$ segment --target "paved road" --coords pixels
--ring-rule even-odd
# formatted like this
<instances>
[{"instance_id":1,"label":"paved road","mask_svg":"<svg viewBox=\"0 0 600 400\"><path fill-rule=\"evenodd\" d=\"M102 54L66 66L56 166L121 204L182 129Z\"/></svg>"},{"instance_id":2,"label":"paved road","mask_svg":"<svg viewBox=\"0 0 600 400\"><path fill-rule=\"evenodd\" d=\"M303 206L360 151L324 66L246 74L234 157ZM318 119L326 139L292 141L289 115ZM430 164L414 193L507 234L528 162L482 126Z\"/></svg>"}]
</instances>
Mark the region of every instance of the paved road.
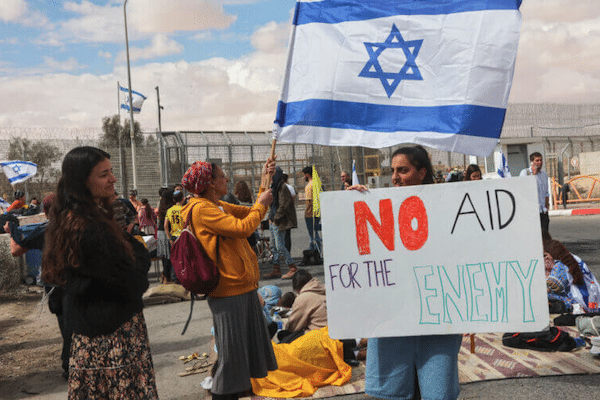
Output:
<instances>
[{"instance_id":1,"label":"paved road","mask_svg":"<svg viewBox=\"0 0 600 400\"><path fill-rule=\"evenodd\" d=\"M195 375L179 378L178 373L185 370L178 356L191 354L196 351L209 353L210 349L212 319L206 302L197 302L194 309L192 322L186 334L182 336L181 331L189 311L189 302L149 306L144 310L150 337L160 399L201 399L205 392L200 385L203 375ZM561 400L592 399L600 398L600 376L596 375L568 376L531 379L517 379L475 383L463 385L460 399L514 400L550 397ZM600 248L598 244L600 220L600 216L589 216L551 217L550 232L557 239L563 241L571 251L586 261L596 276L600 277ZM300 260L303 249L308 248L308 236L301 211L298 212L300 228L293 231L293 241L292 256ZM66 399L66 384L58 383L54 393L42 396L46 399ZM291 290L291 281L273 280L275 281L261 281L260 285L272 283L279 285L284 292ZM323 274L323 266L314 266L307 269L322 280ZM355 400L366 398L364 394L339 397L340 400ZM261 272L265 273L269 271L268 265L261 265ZM154 276L152 285L158 284Z\"/></svg>"}]
</instances>

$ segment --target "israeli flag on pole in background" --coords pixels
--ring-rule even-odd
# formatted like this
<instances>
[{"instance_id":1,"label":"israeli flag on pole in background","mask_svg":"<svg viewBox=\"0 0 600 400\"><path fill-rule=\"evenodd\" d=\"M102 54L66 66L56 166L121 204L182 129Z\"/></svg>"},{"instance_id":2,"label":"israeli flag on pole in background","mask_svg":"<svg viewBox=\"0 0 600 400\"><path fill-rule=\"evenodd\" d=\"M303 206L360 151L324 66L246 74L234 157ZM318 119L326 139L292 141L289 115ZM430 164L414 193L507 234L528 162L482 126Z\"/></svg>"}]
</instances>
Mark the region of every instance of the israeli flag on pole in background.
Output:
<instances>
[{"instance_id":1,"label":"israeli flag on pole in background","mask_svg":"<svg viewBox=\"0 0 600 400\"><path fill-rule=\"evenodd\" d=\"M141 108L143 104L147 97L140 93L132 90L132 100L133 112L137 114L141 112ZM126 93L126 95L121 103L121 108L129 111L129 89L119 86L120 90Z\"/></svg>"},{"instance_id":2,"label":"israeli flag on pole in background","mask_svg":"<svg viewBox=\"0 0 600 400\"><path fill-rule=\"evenodd\" d=\"M355 160L353 160L352 165L352 186L360 184L358 176L356 171L355 164Z\"/></svg>"},{"instance_id":3,"label":"israeli flag on pole in background","mask_svg":"<svg viewBox=\"0 0 600 400\"><path fill-rule=\"evenodd\" d=\"M520 0L438 0L416 1L381 0L332 0L320 1L298 0L294 17L285 76L275 122L274 139L286 142L342 146L387 147L405 142L411 142L443 150L487 157L493 151L499 139L505 115L514 69L521 23Z\"/></svg>"},{"instance_id":4,"label":"israeli flag on pole in background","mask_svg":"<svg viewBox=\"0 0 600 400\"><path fill-rule=\"evenodd\" d=\"M500 167L497 170L497 174L502 178L511 178L511 174L510 169L507 163L507 161L502 151L496 154L498 159L496 164Z\"/></svg>"},{"instance_id":5,"label":"israeli flag on pole in background","mask_svg":"<svg viewBox=\"0 0 600 400\"><path fill-rule=\"evenodd\" d=\"M0 166L1 166L11 185L23 182L35 176L37 172L37 165L34 163L26 161L14 160L16 161L6 161L0 162Z\"/></svg>"}]
</instances>

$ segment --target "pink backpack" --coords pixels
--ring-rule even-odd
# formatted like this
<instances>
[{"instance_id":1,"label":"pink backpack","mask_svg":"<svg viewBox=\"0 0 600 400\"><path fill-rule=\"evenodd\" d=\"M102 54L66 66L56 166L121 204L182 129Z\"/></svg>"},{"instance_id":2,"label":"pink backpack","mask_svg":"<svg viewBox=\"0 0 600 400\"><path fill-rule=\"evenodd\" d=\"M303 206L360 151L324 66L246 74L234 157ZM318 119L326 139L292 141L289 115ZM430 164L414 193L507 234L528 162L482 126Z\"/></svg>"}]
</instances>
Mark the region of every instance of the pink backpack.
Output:
<instances>
[{"instance_id":1,"label":"pink backpack","mask_svg":"<svg viewBox=\"0 0 600 400\"><path fill-rule=\"evenodd\" d=\"M199 294L209 294L215 289L218 284L220 275L217 266L205 252L200 242L196 239L193 228L193 221L192 219L193 209L197 204L192 207L188 215L184 228L172 247L170 257L174 271L180 284L192 293ZM218 258L218 237L217 239L217 260Z\"/></svg>"}]
</instances>

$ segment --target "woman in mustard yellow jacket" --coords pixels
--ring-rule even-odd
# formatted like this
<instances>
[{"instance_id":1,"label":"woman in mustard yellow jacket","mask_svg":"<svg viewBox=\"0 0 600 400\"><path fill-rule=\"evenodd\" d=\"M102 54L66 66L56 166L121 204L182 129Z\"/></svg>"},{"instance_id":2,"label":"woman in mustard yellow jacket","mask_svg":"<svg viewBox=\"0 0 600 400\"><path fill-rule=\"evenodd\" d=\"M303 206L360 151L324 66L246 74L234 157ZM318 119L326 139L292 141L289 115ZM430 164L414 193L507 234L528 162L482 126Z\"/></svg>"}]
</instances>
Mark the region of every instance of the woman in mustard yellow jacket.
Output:
<instances>
[{"instance_id":1,"label":"woman in mustard yellow jacket","mask_svg":"<svg viewBox=\"0 0 600 400\"><path fill-rule=\"evenodd\" d=\"M258 261L255 253L248 243L247 237L254 233L272 201L272 191L267 189L269 176L274 172L276 162L269 160L264 164L258 201L251 207L233 205L219 200L227 191L228 178L218 165L197 161L189 168L182 180L183 186L190 192L196 194L181 211L182 218L186 221L190 212L195 235L211 259L216 262L220 273L219 285L209 294L208 303L212 313L218 357L211 391L215 400L237 399L240 393L252 388L250 378L262 378L277 367L266 323L257 293L259 277Z\"/></svg>"}]
</instances>

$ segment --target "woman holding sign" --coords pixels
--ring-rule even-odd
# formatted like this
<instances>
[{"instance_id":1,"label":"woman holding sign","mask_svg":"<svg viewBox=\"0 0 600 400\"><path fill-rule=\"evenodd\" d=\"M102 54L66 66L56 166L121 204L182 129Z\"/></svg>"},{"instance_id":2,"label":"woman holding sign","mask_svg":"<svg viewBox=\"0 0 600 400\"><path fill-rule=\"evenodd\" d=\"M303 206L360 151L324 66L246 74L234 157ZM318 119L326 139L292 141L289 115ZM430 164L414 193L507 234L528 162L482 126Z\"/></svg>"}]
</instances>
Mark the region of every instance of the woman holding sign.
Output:
<instances>
[{"instance_id":1,"label":"woman holding sign","mask_svg":"<svg viewBox=\"0 0 600 400\"><path fill-rule=\"evenodd\" d=\"M368 340L366 367L365 391L368 395L388 399L437 399L452 400L457 398L459 394L458 367L457 360L462 338L462 335L432 335L428 336L373 338ZM391 166L393 172L392 181L395 187L429 184L434 183L432 166L427 151L420 146L398 148L393 154Z\"/></svg>"}]
</instances>

